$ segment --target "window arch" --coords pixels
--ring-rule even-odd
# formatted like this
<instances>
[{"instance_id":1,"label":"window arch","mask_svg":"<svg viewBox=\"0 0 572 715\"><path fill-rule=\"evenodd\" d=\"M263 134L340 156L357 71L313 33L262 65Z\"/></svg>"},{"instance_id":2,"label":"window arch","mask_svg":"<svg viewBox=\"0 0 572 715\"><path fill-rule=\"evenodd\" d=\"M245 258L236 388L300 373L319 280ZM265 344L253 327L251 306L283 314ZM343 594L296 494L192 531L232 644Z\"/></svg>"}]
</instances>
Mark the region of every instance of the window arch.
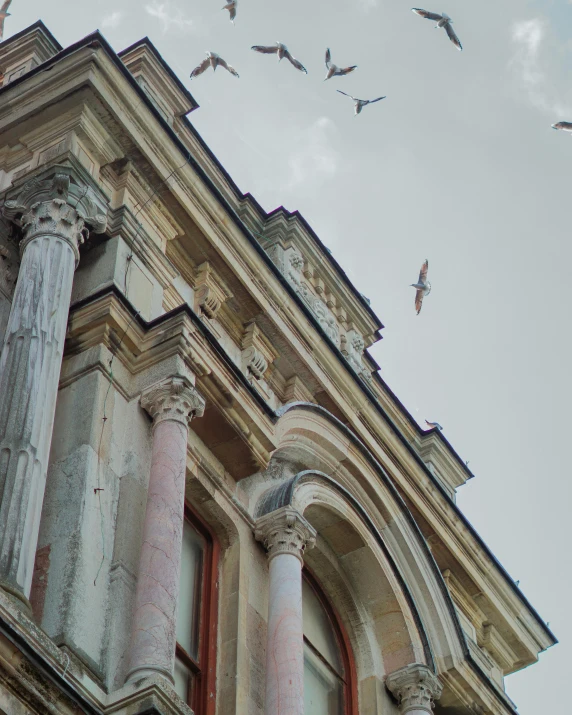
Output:
<instances>
[{"instance_id":1,"label":"window arch","mask_svg":"<svg viewBox=\"0 0 572 715\"><path fill-rule=\"evenodd\" d=\"M185 514L176 634L175 689L180 696L193 710L196 715L214 715L215 709L216 645L218 560L219 545L206 524L189 504L185 502Z\"/></svg>"},{"instance_id":2,"label":"window arch","mask_svg":"<svg viewBox=\"0 0 572 715\"><path fill-rule=\"evenodd\" d=\"M305 568L303 573L302 596L304 644L304 686L305 712L314 715L357 715L357 698L355 668L347 636L332 606L311 573Z\"/></svg>"}]
</instances>

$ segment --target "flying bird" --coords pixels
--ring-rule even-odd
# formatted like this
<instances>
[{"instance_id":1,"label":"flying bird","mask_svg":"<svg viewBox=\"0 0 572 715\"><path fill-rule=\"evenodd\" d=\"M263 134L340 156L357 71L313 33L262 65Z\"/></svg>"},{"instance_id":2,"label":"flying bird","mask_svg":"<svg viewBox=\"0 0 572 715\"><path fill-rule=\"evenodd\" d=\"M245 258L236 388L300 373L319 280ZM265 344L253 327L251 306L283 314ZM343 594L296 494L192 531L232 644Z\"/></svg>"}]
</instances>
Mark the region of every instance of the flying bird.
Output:
<instances>
[{"instance_id":1,"label":"flying bird","mask_svg":"<svg viewBox=\"0 0 572 715\"><path fill-rule=\"evenodd\" d=\"M426 424L428 425L429 429L435 429L438 431L442 431L443 427L437 422L432 422L425 420Z\"/></svg>"},{"instance_id":2,"label":"flying bird","mask_svg":"<svg viewBox=\"0 0 572 715\"><path fill-rule=\"evenodd\" d=\"M327 72L324 82L335 76L343 76L348 74L354 71L357 67L357 65L347 67L343 68L339 67L331 62L331 55L330 50L331 49L327 48L325 57L325 61Z\"/></svg>"},{"instance_id":3,"label":"flying bird","mask_svg":"<svg viewBox=\"0 0 572 715\"><path fill-rule=\"evenodd\" d=\"M412 8L413 12L427 19L437 22L436 28L444 28L451 42L456 46L458 50L462 51L462 46L452 27L453 20L445 13L440 14L429 12L425 10L417 8Z\"/></svg>"},{"instance_id":4,"label":"flying bird","mask_svg":"<svg viewBox=\"0 0 572 715\"><path fill-rule=\"evenodd\" d=\"M340 93L350 98L354 101L355 105L354 104L355 116L362 112L363 107L371 103L374 103L386 98L385 96L379 97L375 99L369 100L365 100L356 98L340 90L336 90Z\"/></svg>"},{"instance_id":5,"label":"flying bird","mask_svg":"<svg viewBox=\"0 0 572 715\"><path fill-rule=\"evenodd\" d=\"M234 25L235 16L236 18L238 0L231 0L221 9L225 10L229 10L230 20Z\"/></svg>"},{"instance_id":6,"label":"flying bird","mask_svg":"<svg viewBox=\"0 0 572 715\"><path fill-rule=\"evenodd\" d=\"M277 41L275 46L264 46L256 45L251 47L252 50L264 54L269 54L276 53L279 62L284 58L288 59L291 64L297 69L307 74L307 71L300 61L293 57L289 51L286 45Z\"/></svg>"},{"instance_id":7,"label":"flying bird","mask_svg":"<svg viewBox=\"0 0 572 715\"><path fill-rule=\"evenodd\" d=\"M572 122L561 121L551 125L553 129L560 130L567 132L572 132Z\"/></svg>"},{"instance_id":8,"label":"flying bird","mask_svg":"<svg viewBox=\"0 0 572 715\"><path fill-rule=\"evenodd\" d=\"M3 37L4 31L4 24L7 17L11 15L8 11L11 4L12 0L5 0L0 9L0 41Z\"/></svg>"},{"instance_id":9,"label":"flying bird","mask_svg":"<svg viewBox=\"0 0 572 715\"><path fill-rule=\"evenodd\" d=\"M218 65L221 66L237 78L240 77L236 70L217 54L213 52L207 52L207 58L192 71L190 77L192 79L198 76L204 72L211 66L215 72Z\"/></svg>"},{"instance_id":10,"label":"flying bird","mask_svg":"<svg viewBox=\"0 0 572 715\"><path fill-rule=\"evenodd\" d=\"M417 316L420 313L424 297L430 293L431 289L431 284L427 281L428 265L428 260L426 260L422 266L419 275L418 282L415 284L411 284L411 286L416 288L415 305L417 312Z\"/></svg>"}]
</instances>

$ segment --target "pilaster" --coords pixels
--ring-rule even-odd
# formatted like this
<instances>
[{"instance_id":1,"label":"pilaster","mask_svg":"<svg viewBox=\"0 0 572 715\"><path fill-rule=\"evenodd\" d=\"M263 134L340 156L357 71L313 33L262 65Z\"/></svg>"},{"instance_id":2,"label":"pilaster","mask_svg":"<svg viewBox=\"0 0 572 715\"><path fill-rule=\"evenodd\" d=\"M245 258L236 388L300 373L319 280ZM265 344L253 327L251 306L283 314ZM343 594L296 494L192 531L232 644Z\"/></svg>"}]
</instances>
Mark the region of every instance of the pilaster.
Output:
<instances>
[{"instance_id":1,"label":"pilaster","mask_svg":"<svg viewBox=\"0 0 572 715\"><path fill-rule=\"evenodd\" d=\"M401 715L422 715L433 712L433 703L440 698L443 689L442 685L434 673L425 664L412 664L389 675L386 680L386 685L398 701Z\"/></svg>"}]
</instances>

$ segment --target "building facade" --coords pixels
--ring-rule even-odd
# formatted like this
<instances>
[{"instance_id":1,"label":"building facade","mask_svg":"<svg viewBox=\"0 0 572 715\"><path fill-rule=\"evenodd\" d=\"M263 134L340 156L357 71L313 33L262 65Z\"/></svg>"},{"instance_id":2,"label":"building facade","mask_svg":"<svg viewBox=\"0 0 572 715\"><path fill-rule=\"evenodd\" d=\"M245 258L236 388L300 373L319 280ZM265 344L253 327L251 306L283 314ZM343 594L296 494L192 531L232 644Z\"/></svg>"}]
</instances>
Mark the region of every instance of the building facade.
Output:
<instances>
[{"instance_id":1,"label":"building facade","mask_svg":"<svg viewBox=\"0 0 572 715\"><path fill-rule=\"evenodd\" d=\"M515 714L515 706L504 691L504 677L535 662L540 652L556 643L553 635L457 508L454 493L473 475L439 431L422 431L379 375L367 351L384 327L301 216L280 208L267 215L250 195L242 194L186 118L198 105L146 38L117 55L98 32L64 49L40 22L0 44L0 590L0 711L8 715L35 713L253 715Z\"/></svg>"}]
</instances>

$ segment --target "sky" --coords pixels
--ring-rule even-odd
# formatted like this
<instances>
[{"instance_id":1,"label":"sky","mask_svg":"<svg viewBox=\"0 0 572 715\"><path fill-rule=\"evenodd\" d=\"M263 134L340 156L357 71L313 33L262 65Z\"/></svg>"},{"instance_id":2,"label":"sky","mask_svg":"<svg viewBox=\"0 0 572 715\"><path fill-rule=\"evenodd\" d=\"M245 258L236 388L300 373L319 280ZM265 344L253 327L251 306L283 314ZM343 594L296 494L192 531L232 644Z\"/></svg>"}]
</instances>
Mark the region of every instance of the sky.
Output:
<instances>
[{"instance_id":1,"label":"sky","mask_svg":"<svg viewBox=\"0 0 572 715\"><path fill-rule=\"evenodd\" d=\"M425 9L450 14L465 51L458 52L445 35L399 0L240 0L235 27L221 10L222 0L100 0L96 3L14 1L5 28L5 38L41 18L64 47L98 28L118 52L147 34L201 106L189 118L242 190L251 192L267 211L280 205L301 211L384 323L383 340L371 349L382 375L417 420L438 420L446 436L477 476L458 491L458 504L560 640L536 665L507 678L505 687L523 715L560 711L572 653L570 526L572 497L567 427L571 402L569 288L572 260L570 182L572 136L551 130L551 123L572 118L572 2L564 0L444 0ZM280 39L308 69L307 77L285 62L250 51L252 44L271 44ZM238 80L221 69L189 81L189 74L210 49L220 54L241 73ZM415 315L413 283L426 257L432 289L419 316ZM325 47L337 65L358 64L354 74L323 83ZM364 99L388 95L355 118L351 100L335 92L337 88Z\"/></svg>"}]
</instances>

